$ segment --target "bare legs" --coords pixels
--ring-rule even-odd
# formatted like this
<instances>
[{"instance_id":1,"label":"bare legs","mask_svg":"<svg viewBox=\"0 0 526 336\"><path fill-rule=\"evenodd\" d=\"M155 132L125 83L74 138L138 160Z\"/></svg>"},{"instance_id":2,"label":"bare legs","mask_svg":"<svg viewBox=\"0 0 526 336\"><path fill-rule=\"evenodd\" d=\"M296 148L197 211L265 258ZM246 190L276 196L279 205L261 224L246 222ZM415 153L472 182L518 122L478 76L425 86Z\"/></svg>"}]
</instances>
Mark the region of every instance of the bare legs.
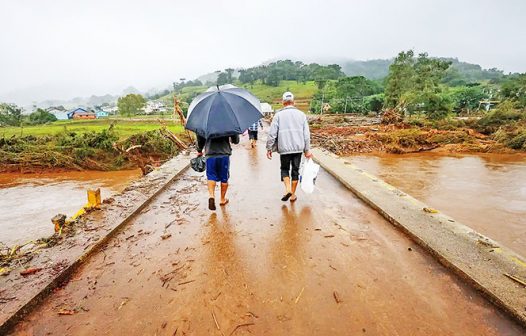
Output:
<instances>
[{"instance_id":1,"label":"bare legs","mask_svg":"<svg viewBox=\"0 0 526 336\"><path fill-rule=\"evenodd\" d=\"M286 176L284 177L283 178L283 182L285 186L285 194L290 193L292 193L292 190L290 177Z\"/></svg>"},{"instance_id":2,"label":"bare legs","mask_svg":"<svg viewBox=\"0 0 526 336\"><path fill-rule=\"evenodd\" d=\"M215 198L215 193L216 181L208 180L208 186L209 198Z\"/></svg>"},{"instance_id":3,"label":"bare legs","mask_svg":"<svg viewBox=\"0 0 526 336\"><path fill-rule=\"evenodd\" d=\"M209 206L210 210L215 210L215 193L216 181L208 180L209 203ZM227 200L226 195L228 188L228 183L221 183L220 190L220 205L226 205L228 202L228 198Z\"/></svg>"},{"instance_id":4,"label":"bare legs","mask_svg":"<svg viewBox=\"0 0 526 336\"><path fill-rule=\"evenodd\" d=\"M228 198L227 200L226 195L228 188L228 183L221 183L221 198L220 205L226 205L228 202Z\"/></svg>"},{"instance_id":5,"label":"bare legs","mask_svg":"<svg viewBox=\"0 0 526 336\"><path fill-rule=\"evenodd\" d=\"M293 202L297 199L297 197L295 193L298 185L298 180L294 180L292 181L291 190L292 196L290 197L290 201Z\"/></svg>"}]
</instances>

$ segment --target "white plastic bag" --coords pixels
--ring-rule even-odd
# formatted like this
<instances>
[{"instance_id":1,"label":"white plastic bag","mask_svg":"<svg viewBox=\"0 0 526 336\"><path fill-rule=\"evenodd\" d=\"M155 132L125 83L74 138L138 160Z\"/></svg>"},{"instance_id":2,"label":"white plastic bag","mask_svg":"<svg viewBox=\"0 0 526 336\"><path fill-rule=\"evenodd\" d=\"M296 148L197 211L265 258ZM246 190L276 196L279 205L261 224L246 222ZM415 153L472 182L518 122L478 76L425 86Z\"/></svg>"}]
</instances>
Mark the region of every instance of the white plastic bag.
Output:
<instances>
[{"instance_id":1,"label":"white plastic bag","mask_svg":"<svg viewBox=\"0 0 526 336\"><path fill-rule=\"evenodd\" d=\"M303 169L301 176L301 182L300 186L303 191L308 194L312 193L314 190L314 182L317 176L320 166L313 161L309 157L304 164Z\"/></svg>"}]
</instances>

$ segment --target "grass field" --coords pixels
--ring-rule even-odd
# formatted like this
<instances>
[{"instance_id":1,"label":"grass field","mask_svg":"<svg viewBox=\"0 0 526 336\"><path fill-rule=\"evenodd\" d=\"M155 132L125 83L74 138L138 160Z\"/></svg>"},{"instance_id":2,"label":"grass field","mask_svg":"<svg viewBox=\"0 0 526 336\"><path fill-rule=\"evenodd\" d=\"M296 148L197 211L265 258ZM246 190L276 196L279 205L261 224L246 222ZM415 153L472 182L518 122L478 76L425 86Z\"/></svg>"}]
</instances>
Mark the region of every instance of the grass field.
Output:
<instances>
[{"instance_id":1,"label":"grass field","mask_svg":"<svg viewBox=\"0 0 526 336\"><path fill-rule=\"evenodd\" d=\"M305 84L294 81L288 81L282 80L279 86L275 87L270 86L258 83L252 85L248 84L242 86L254 94L262 101L272 103L275 108L281 100L282 94L287 91L291 91L295 96L296 100L310 100L317 90L315 82L313 81L306 82Z\"/></svg>"},{"instance_id":2,"label":"grass field","mask_svg":"<svg viewBox=\"0 0 526 336\"><path fill-rule=\"evenodd\" d=\"M93 120L71 120L57 121L51 124L22 127L12 127L0 128L0 137L22 136L32 135L36 136L53 135L64 131L65 130L83 133L93 131L98 132L109 127L112 122L116 123L114 128L121 139L126 138L134 134L157 129L161 127L160 123L155 120L149 121L145 120L135 121L121 120L99 119ZM167 120L166 124L171 131L175 133L179 133L183 131L182 125L175 125Z\"/></svg>"},{"instance_id":3,"label":"grass field","mask_svg":"<svg viewBox=\"0 0 526 336\"><path fill-rule=\"evenodd\" d=\"M295 95L297 106L302 110L307 111L310 101L317 90L317 87L314 81L309 81L303 84L295 81L288 81L282 80L278 87L269 86L261 83L247 84L235 83L235 85L247 89L263 102L268 102L275 108L280 108L282 94L287 91L291 91ZM208 88L205 86L184 87L178 97L184 101L190 96L204 92ZM172 94L170 94L161 98L159 98L169 104L171 104L173 98Z\"/></svg>"}]
</instances>

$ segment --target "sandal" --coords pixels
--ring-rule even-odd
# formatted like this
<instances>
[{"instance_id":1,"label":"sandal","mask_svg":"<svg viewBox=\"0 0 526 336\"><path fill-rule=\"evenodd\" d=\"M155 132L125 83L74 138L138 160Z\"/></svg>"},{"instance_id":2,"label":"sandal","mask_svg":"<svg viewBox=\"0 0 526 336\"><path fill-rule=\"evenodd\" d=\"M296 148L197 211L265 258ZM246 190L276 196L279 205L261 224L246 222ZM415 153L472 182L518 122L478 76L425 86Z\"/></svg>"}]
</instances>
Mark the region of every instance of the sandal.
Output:
<instances>
[{"instance_id":1,"label":"sandal","mask_svg":"<svg viewBox=\"0 0 526 336\"><path fill-rule=\"evenodd\" d=\"M209 210L214 211L216 210L215 201L215 199L213 198L209 198L209 203L208 201L209 205L208 206Z\"/></svg>"},{"instance_id":2,"label":"sandal","mask_svg":"<svg viewBox=\"0 0 526 336\"><path fill-rule=\"evenodd\" d=\"M288 192L290 193L288 193L281 198L282 201L286 202L292 195L292 193Z\"/></svg>"}]
</instances>

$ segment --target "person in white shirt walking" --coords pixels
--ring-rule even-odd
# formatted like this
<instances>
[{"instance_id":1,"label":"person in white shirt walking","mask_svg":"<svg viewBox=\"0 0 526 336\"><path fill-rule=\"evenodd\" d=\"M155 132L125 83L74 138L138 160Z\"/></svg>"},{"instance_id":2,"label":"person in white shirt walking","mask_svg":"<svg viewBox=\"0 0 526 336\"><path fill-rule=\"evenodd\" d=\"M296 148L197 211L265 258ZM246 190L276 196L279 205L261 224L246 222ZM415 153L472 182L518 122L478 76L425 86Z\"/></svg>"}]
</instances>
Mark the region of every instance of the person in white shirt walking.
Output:
<instances>
[{"instance_id":1,"label":"person in white shirt walking","mask_svg":"<svg viewBox=\"0 0 526 336\"><path fill-rule=\"evenodd\" d=\"M284 92L282 99L284 108L278 111L275 115L272 121L269 132L266 146L267 150L267 158L272 160L272 152L277 151L280 155L280 163L281 178L285 187L285 195L280 199L284 201L290 200L292 202L297 201L296 191L299 179L299 170L302 152L307 158L313 157L310 151L310 131L308 121L306 115L294 106L294 95L290 92Z\"/></svg>"}]
</instances>

